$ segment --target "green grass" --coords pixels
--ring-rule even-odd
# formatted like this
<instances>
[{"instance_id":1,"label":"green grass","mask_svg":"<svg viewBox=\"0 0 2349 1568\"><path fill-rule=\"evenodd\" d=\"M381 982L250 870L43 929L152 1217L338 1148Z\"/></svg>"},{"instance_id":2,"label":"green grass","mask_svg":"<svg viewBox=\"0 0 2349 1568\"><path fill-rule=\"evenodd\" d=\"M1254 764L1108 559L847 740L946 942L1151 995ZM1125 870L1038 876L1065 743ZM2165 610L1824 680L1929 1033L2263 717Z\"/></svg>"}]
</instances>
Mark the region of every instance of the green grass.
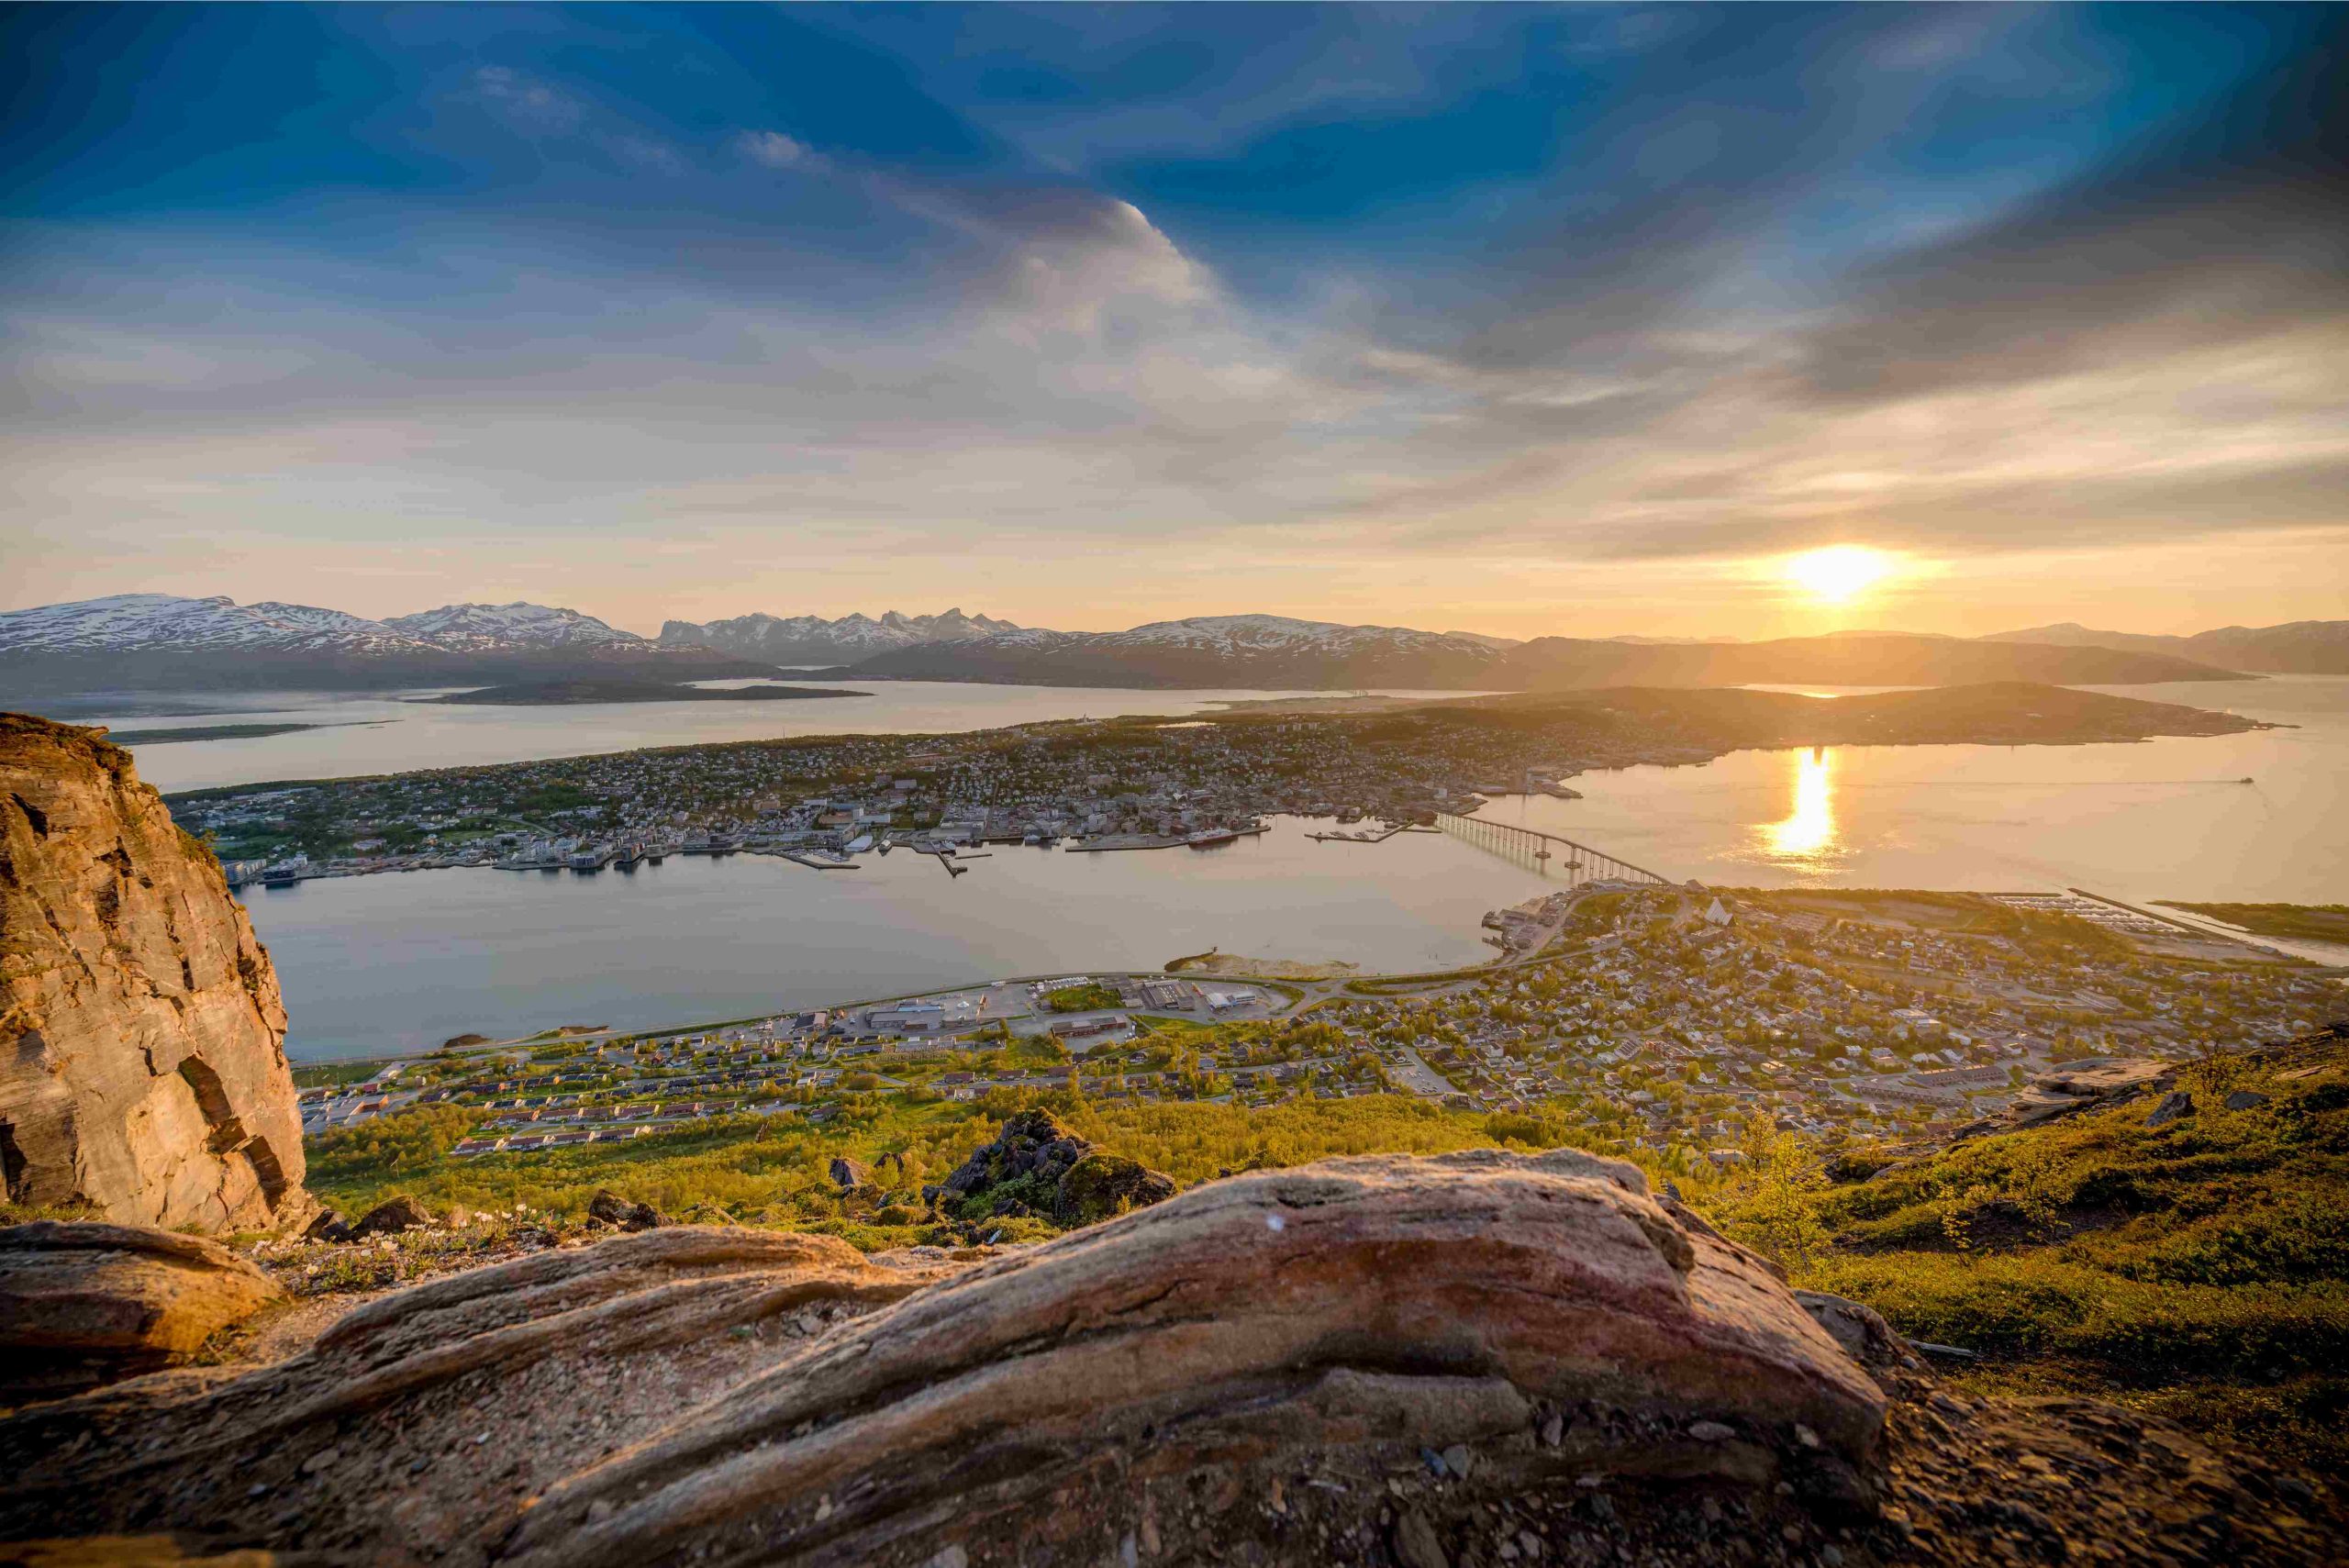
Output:
<instances>
[{"instance_id":1,"label":"green grass","mask_svg":"<svg viewBox=\"0 0 2349 1568\"><path fill-rule=\"evenodd\" d=\"M1120 999L1119 992L1112 987L1097 983L1089 983L1082 985L1061 987L1046 994L1042 1001L1048 1010L1060 1013L1074 1013L1117 1007Z\"/></svg>"},{"instance_id":2,"label":"green grass","mask_svg":"<svg viewBox=\"0 0 2349 1568\"><path fill-rule=\"evenodd\" d=\"M2349 1363L2349 1064L2337 1058L2315 1076L2286 1079L2275 1069L2224 1059L2186 1069L2181 1080L2198 1106L2194 1115L2157 1129L2145 1128L2149 1098L2025 1131L1974 1140L1851 1184L1831 1184L1797 1164L1765 1168L1709 1195L1709 1211L1731 1232L1776 1252L1799 1284L1866 1301L1910 1337L1962 1346L1987 1358L1966 1375L1991 1386L2072 1387L2181 1415L2205 1429L2321 1468L2349 1463L2349 1437L2337 1418L2349 1389L2339 1370ZM2268 1104L2230 1112L2221 1101L2237 1088L2268 1095Z\"/></svg>"},{"instance_id":3,"label":"green grass","mask_svg":"<svg viewBox=\"0 0 2349 1568\"><path fill-rule=\"evenodd\" d=\"M1865 1180L1831 1181L1817 1147L1757 1124L1743 1141L1748 1162L1723 1175L1685 1151L1631 1154L1731 1233L1783 1261L1796 1283L1868 1301L1907 1335L1981 1351L1953 1376L1977 1388L2091 1393L2176 1418L2201 1433L2323 1471L2349 1463L2349 1058L2337 1052L2312 1073L2224 1058L2182 1070L2196 1113L2156 1130L2143 1126L2149 1099L1895 1162ZM835 1234L868 1250L946 1239L918 1204L918 1187L941 1181L1018 1109L1041 1105L1100 1147L1194 1185L1228 1171L1294 1165L1333 1155L1577 1145L1614 1153L1587 1123L1566 1114L1486 1115L1400 1096L1288 1101L1262 1110L1212 1103L1112 1104L1078 1094L994 1093L964 1104L914 1089L848 1095L821 1126L789 1118L723 1119L627 1142L456 1160L447 1153L479 1113L446 1106L407 1112L322 1138L311 1147L309 1184L351 1215L403 1190L434 1208L529 1207L575 1218L600 1186L672 1213ZM873 1164L898 1153L878 1193L841 1195L824 1166L843 1152ZM2269 1095L2266 1105L2227 1111L2222 1098L2237 1088ZM1000 1221L1013 1240L1050 1233L1043 1220Z\"/></svg>"}]
</instances>

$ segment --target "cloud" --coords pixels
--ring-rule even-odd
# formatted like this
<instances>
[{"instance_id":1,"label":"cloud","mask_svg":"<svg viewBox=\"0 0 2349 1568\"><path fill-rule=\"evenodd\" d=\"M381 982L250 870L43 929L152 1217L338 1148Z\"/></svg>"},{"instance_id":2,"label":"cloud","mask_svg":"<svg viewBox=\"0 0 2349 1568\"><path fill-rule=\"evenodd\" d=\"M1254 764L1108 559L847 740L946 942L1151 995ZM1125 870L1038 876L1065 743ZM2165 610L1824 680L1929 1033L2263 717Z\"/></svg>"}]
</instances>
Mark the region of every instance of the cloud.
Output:
<instances>
[{"instance_id":1,"label":"cloud","mask_svg":"<svg viewBox=\"0 0 2349 1568\"><path fill-rule=\"evenodd\" d=\"M541 81L506 66L479 66L471 78L475 94L511 125L529 134L567 134L577 129L586 117L586 106L579 100Z\"/></svg>"},{"instance_id":2,"label":"cloud","mask_svg":"<svg viewBox=\"0 0 2349 1568\"><path fill-rule=\"evenodd\" d=\"M780 131L763 129L741 131L735 139L736 150L743 156L766 168L816 173L828 172L831 161L800 140Z\"/></svg>"}]
</instances>

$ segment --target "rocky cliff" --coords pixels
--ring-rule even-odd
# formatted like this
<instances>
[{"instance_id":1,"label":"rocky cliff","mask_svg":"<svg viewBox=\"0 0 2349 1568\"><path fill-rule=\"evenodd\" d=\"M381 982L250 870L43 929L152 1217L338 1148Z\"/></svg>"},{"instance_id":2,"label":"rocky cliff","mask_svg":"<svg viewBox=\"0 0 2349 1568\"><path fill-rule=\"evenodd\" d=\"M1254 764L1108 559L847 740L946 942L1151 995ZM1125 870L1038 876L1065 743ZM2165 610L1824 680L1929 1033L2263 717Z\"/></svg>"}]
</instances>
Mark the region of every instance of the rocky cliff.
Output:
<instances>
[{"instance_id":1,"label":"rocky cliff","mask_svg":"<svg viewBox=\"0 0 2349 1568\"><path fill-rule=\"evenodd\" d=\"M176 828L156 791L138 781L129 754L89 730L19 715L0 715L0 1159L9 1202L32 1207L90 1205L115 1221L215 1230L279 1229L309 1217L295 1090L281 1046L286 1020L273 967L212 855Z\"/></svg>"}]
</instances>

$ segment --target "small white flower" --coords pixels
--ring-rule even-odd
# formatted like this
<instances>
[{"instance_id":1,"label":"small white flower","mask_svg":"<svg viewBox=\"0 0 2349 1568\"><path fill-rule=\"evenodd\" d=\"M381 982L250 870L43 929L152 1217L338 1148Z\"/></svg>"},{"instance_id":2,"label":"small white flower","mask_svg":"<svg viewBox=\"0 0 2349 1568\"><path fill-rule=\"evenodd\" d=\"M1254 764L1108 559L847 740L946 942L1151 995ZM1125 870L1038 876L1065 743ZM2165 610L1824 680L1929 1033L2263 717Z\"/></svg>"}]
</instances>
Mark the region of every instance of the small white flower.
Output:
<instances>
[{"instance_id":1,"label":"small white flower","mask_svg":"<svg viewBox=\"0 0 2349 1568\"><path fill-rule=\"evenodd\" d=\"M1274 1233L1280 1233L1286 1229L1286 1222L1283 1217L1276 1215L1267 1215L1266 1219L1267 1229Z\"/></svg>"}]
</instances>

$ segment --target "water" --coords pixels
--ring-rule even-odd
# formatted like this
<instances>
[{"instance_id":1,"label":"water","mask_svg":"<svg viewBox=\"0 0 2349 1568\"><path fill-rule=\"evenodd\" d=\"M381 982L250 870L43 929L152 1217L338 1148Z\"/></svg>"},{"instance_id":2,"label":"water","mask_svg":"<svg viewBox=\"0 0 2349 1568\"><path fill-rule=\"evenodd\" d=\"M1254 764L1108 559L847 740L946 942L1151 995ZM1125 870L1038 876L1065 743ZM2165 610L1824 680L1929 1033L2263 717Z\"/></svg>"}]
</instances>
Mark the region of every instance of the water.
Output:
<instances>
[{"instance_id":1,"label":"water","mask_svg":"<svg viewBox=\"0 0 2349 1568\"><path fill-rule=\"evenodd\" d=\"M597 754L633 749L830 734L943 733L989 729L1035 722L1128 715L1192 716L1222 703L1326 694L1268 691L1065 688L917 682L878 682L841 688L867 695L801 701L588 704L542 707L422 704L403 698L435 695L451 688L384 694L284 692L177 695L165 699L127 694L118 704L83 701L49 716L72 722L147 730L266 722L308 723L335 727L259 738L173 742L133 747L140 778L166 792L252 783L324 778ZM1464 693L1391 690L1381 695L1455 698Z\"/></svg>"},{"instance_id":2,"label":"water","mask_svg":"<svg viewBox=\"0 0 2349 1568\"><path fill-rule=\"evenodd\" d=\"M1386 972L1447 967L1490 957L1479 923L1484 913L1555 886L1532 872L1440 834L1403 834L1376 846L1313 843L1306 833L1320 825L1284 818L1272 833L1210 849L1087 854L1004 846L952 879L934 859L907 851L863 857L857 871L818 872L770 856L691 857L593 875L460 870L311 881L288 889L246 888L242 895L280 974L292 1023L286 1048L299 1061L425 1049L464 1031L507 1038L570 1022L640 1027L729 1018L900 995L1003 976L1145 969L1212 948L1244 956L1350 961Z\"/></svg>"},{"instance_id":3,"label":"water","mask_svg":"<svg viewBox=\"0 0 2349 1568\"><path fill-rule=\"evenodd\" d=\"M1694 768L1636 768L1575 778L1583 801L1504 800L1484 815L1571 836L1671 876L1742 886L1841 885L1991 891L2050 890L2076 885L2124 898L2349 903L2349 677L2280 677L2224 689L2225 706L2244 716L2299 727L2229 736L2065 747L1929 746L1744 751ZM2205 706L2220 706L2207 684L2107 688L2115 695Z\"/></svg>"},{"instance_id":4,"label":"water","mask_svg":"<svg viewBox=\"0 0 2349 1568\"><path fill-rule=\"evenodd\" d=\"M1217 850L1081 855L1005 847L951 882L934 861L903 852L829 874L766 857L693 858L590 877L450 871L317 882L245 895L277 962L294 1021L288 1050L306 1060L415 1049L468 1030L503 1037L569 1022L650 1026L877 997L1008 974L1149 967L1214 946L1249 956L1353 961L1374 972L1442 966L1482 958L1480 915L1549 886L1533 872L1442 836L1404 835L1377 846L1317 845L1286 817L1271 834ZM2349 903L2349 678L2299 676L2226 688L2223 700L2247 716L2299 726L2232 737L2072 747L1838 748L1734 753L1704 766L1588 773L1574 781L1585 800L1503 799L1485 815L1562 833L1670 876L1731 885L1903 886L1990 891L2083 888L2126 898ZM889 694L901 725L911 705L930 704L941 728L1085 712L1186 712L1214 694L1065 692L956 686ZM425 709L426 713L566 730L577 710ZM628 710L607 721L618 727L773 717ZM2214 706L2211 687L2117 688L2115 694ZM208 742L142 753L142 773ZM406 757L325 769L423 765L429 758ZM580 750L647 742L640 728Z\"/></svg>"}]
</instances>

